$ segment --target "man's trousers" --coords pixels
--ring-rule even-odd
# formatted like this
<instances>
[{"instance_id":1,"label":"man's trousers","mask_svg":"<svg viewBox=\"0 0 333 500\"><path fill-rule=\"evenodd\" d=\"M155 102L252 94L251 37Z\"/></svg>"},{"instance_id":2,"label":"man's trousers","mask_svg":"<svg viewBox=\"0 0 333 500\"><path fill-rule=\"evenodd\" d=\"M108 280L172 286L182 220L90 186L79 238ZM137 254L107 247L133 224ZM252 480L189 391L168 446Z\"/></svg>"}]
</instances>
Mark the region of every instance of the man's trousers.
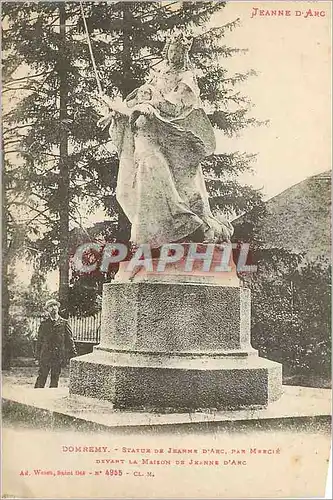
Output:
<instances>
[{"instance_id":1,"label":"man's trousers","mask_svg":"<svg viewBox=\"0 0 333 500\"><path fill-rule=\"evenodd\" d=\"M46 383L47 378L50 371L51 371L50 388L54 388L58 387L58 384L61 371L61 363L40 363L38 375L34 388L44 388Z\"/></svg>"}]
</instances>

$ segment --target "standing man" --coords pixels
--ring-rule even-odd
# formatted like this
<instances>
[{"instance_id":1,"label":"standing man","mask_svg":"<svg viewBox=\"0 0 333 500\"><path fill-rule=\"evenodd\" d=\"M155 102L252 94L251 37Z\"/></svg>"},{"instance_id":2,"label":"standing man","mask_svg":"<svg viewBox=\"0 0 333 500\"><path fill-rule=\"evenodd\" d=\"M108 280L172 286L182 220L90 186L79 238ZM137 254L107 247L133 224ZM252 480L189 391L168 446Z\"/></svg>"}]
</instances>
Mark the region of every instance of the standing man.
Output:
<instances>
[{"instance_id":1,"label":"standing man","mask_svg":"<svg viewBox=\"0 0 333 500\"><path fill-rule=\"evenodd\" d=\"M61 368L65 366L67 361L72 357L77 355L71 329L67 321L59 316L59 310L60 304L56 300L52 299L46 302L45 307L49 317L40 324L36 348L36 357L39 363L39 373L35 384L35 388L44 388L50 370L51 374L50 388L58 387L59 376L61 372Z\"/></svg>"}]
</instances>

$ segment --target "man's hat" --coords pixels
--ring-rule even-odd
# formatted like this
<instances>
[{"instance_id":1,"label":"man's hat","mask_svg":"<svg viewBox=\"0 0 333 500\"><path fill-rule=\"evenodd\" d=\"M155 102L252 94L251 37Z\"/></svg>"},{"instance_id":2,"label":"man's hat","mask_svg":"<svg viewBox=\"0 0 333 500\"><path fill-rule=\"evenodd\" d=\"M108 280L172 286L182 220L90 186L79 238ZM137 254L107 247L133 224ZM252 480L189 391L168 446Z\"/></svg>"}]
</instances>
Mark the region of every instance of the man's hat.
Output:
<instances>
[{"instance_id":1,"label":"man's hat","mask_svg":"<svg viewBox=\"0 0 333 500\"><path fill-rule=\"evenodd\" d=\"M60 304L57 300L53 299L48 299L50 300L46 301L45 305L45 309L49 309L47 308L52 305L57 305L59 309L60 308Z\"/></svg>"}]
</instances>

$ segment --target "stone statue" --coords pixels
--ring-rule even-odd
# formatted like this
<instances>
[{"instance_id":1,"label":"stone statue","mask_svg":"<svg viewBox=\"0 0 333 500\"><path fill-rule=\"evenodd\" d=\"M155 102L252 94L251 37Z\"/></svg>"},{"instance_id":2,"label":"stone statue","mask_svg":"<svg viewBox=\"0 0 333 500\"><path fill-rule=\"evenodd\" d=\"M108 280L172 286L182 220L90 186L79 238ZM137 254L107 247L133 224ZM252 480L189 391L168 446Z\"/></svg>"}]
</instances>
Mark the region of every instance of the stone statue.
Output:
<instances>
[{"instance_id":1,"label":"stone statue","mask_svg":"<svg viewBox=\"0 0 333 500\"><path fill-rule=\"evenodd\" d=\"M132 225L131 240L134 245L149 244L153 249L167 243L180 242L202 242L207 243L228 241L234 230L229 222L212 214L200 162L215 151L215 138L212 126L202 107L199 89L189 58L192 40L179 33L173 35L166 44L163 54L164 60L151 73L146 83L129 94L125 100L119 103L101 95L101 99L108 107L108 113L98 122L102 126L110 125L109 133L118 152L120 160L116 197Z\"/></svg>"},{"instance_id":2,"label":"stone statue","mask_svg":"<svg viewBox=\"0 0 333 500\"><path fill-rule=\"evenodd\" d=\"M164 61L144 85L135 90L120 104L109 102L111 113L100 121L105 126L111 122L110 134L118 150L120 162L117 197L132 224L131 238L134 244L156 247L156 252L142 253L144 265L131 268L131 262L122 261L115 279L103 285L103 296L100 344L91 353L71 359L70 394L112 402L112 409L151 412L173 412L182 413L207 409L238 410L264 408L282 395L282 365L260 357L250 344L251 309L249 289L240 285L234 265L227 273L223 271L221 256L229 245L215 244L229 239L233 228L228 222L215 218L211 213L200 162L214 151L215 143L213 130L200 102L199 91L188 57L190 41L179 35L171 39L165 49ZM168 243L183 242L172 247L184 250L178 260L165 267ZM203 267L199 252L206 256L210 252L209 269ZM182 264L191 252L193 268ZM141 248L137 248L134 255L140 255Z\"/></svg>"}]
</instances>

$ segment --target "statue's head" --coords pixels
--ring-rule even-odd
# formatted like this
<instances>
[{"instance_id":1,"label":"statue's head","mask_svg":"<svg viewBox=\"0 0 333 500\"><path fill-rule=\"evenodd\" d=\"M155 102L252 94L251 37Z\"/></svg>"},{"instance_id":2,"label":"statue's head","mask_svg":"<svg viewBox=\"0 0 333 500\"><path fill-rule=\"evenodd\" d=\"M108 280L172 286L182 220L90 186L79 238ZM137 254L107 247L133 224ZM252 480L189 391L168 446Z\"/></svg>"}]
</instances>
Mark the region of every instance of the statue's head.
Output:
<instances>
[{"instance_id":1,"label":"statue's head","mask_svg":"<svg viewBox=\"0 0 333 500\"><path fill-rule=\"evenodd\" d=\"M163 51L163 57L168 61L169 65L179 69L185 70L190 68L189 53L193 42L193 38L184 34L184 33L179 30L174 30L171 34L167 41Z\"/></svg>"}]
</instances>

